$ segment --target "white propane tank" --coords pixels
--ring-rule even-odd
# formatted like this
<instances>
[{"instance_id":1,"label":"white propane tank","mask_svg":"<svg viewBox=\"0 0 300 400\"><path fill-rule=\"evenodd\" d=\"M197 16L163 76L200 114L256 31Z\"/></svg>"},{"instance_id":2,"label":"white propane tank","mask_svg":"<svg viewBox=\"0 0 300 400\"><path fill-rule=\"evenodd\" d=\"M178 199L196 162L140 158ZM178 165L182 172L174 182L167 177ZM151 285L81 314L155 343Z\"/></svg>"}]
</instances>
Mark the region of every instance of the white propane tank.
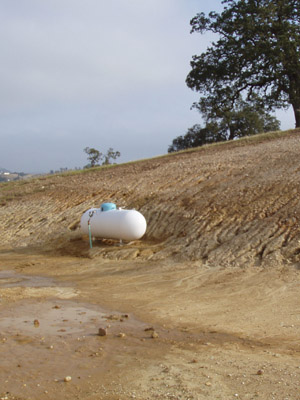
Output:
<instances>
[{"instance_id":1,"label":"white propane tank","mask_svg":"<svg viewBox=\"0 0 300 400\"><path fill-rule=\"evenodd\" d=\"M92 208L88 210L82 215L80 224L81 226L81 231L85 234L89 234L89 223L90 225L91 236L98 238L115 239L129 241L140 239L145 234L147 225L145 218L141 213L135 210L117 209L107 209L106 212L104 205L111 204L114 203L104 203L100 209Z\"/></svg>"}]
</instances>

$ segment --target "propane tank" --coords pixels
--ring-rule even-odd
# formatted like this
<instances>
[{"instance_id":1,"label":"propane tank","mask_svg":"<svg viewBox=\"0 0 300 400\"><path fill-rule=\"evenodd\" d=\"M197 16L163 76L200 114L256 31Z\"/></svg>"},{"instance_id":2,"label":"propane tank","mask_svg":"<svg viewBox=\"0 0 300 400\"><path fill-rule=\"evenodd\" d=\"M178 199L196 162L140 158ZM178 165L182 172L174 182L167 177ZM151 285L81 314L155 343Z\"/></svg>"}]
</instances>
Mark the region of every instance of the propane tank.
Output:
<instances>
[{"instance_id":1,"label":"propane tank","mask_svg":"<svg viewBox=\"0 0 300 400\"><path fill-rule=\"evenodd\" d=\"M113 239L129 241L140 239L145 234L147 225L145 218L141 213L135 210L117 209L114 203L103 203L100 208L92 208L88 210L82 215L80 224L81 230L84 234L89 234L89 228L92 237L100 238Z\"/></svg>"}]
</instances>

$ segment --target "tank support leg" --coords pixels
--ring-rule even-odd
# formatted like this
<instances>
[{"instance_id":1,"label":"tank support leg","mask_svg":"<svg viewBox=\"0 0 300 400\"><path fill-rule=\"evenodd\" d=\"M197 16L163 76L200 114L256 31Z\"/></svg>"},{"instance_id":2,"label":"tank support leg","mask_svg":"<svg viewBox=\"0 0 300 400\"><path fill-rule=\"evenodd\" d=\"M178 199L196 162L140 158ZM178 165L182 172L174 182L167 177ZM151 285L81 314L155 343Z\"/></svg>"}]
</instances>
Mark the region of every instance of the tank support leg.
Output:
<instances>
[{"instance_id":1,"label":"tank support leg","mask_svg":"<svg viewBox=\"0 0 300 400\"><path fill-rule=\"evenodd\" d=\"M88 225L89 235L89 239L90 247L92 250L92 238L91 231L90 222Z\"/></svg>"}]
</instances>

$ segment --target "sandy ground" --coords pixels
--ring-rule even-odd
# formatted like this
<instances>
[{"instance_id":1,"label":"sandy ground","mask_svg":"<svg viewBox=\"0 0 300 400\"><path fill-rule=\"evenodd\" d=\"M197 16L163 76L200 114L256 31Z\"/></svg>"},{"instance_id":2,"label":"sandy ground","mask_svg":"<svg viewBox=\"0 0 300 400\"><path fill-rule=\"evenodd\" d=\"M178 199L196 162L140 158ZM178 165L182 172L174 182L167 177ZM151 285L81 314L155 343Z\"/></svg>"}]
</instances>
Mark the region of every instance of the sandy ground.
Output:
<instances>
[{"instance_id":1,"label":"sandy ground","mask_svg":"<svg viewBox=\"0 0 300 400\"><path fill-rule=\"evenodd\" d=\"M300 245L299 215L300 173L299 160L300 144L297 131L283 138L261 143L220 147L101 170L82 175L50 177L11 186L1 185L0 227L2 239L0 253L0 399L184 399L232 400L230 399L300 400L300 322L299 277ZM114 201L121 206L134 207L144 214L148 223L147 233L142 240L122 245L113 241L94 241L93 249L89 249L88 238L79 234L78 221L83 211L104 201ZM106 330L106 336L99 336L99 327Z\"/></svg>"}]
</instances>

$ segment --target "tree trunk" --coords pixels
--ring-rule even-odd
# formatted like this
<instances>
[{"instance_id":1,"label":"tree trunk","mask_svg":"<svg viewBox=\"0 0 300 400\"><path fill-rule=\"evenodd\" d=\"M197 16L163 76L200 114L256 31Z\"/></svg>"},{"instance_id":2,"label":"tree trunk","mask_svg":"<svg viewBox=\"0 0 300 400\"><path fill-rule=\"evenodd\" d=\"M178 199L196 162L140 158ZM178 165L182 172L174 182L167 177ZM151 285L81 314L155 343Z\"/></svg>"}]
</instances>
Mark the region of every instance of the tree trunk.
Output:
<instances>
[{"instance_id":1,"label":"tree trunk","mask_svg":"<svg viewBox=\"0 0 300 400\"><path fill-rule=\"evenodd\" d=\"M292 104L294 112L295 118L295 127L298 128L300 127L300 102L298 103L296 103Z\"/></svg>"},{"instance_id":2,"label":"tree trunk","mask_svg":"<svg viewBox=\"0 0 300 400\"><path fill-rule=\"evenodd\" d=\"M229 125L229 136L228 140L233 140L235 136L235 131L232 125Z\"/></svg>"}]
</instances>

